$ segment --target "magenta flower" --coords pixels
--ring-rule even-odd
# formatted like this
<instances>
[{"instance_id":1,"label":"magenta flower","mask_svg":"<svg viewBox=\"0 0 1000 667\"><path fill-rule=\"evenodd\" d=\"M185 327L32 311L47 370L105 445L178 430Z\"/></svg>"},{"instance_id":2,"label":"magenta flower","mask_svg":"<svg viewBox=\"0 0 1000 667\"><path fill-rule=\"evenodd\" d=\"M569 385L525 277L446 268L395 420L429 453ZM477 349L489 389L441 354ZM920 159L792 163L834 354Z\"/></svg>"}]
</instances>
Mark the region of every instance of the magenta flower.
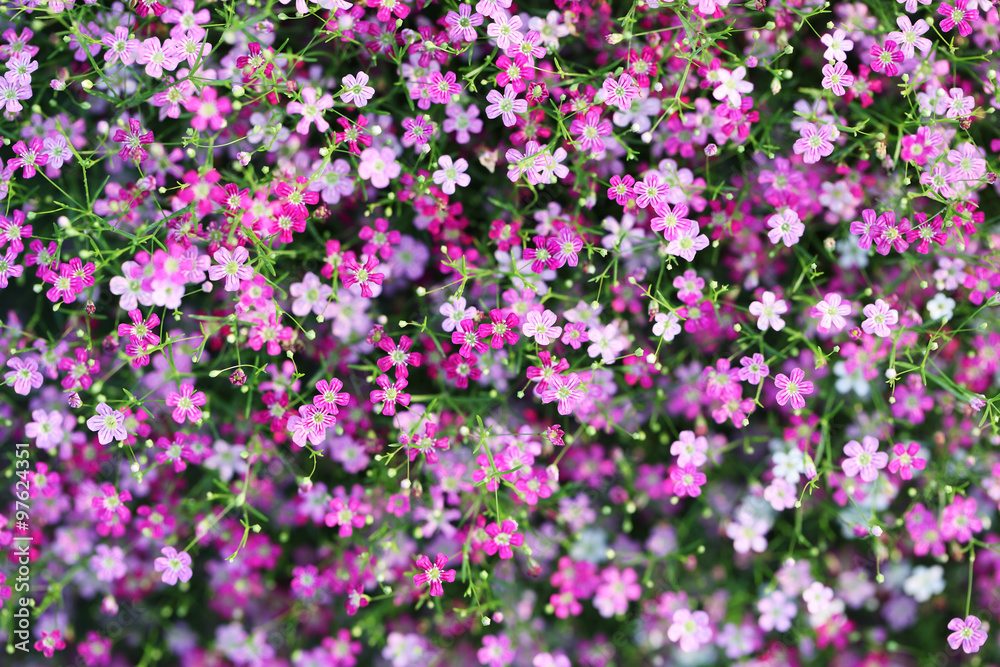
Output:
<instances>
[{"instance_id":1,"label":"magenta flower","mask_svg":"<svg viewBox=\"0 0 1000 667\"><path fill-rule=\"evenodd\" d=\"M213 255L216 263L209 268L209 278L214 281L225 279L225 291L238 291L240 280L249 280L254 274L252 267L245 265L249 257L248 251L242 246L238 246L232 251L224 247L219 248Z\"/></svg>"},{"instance_id":2,"label":"magenta flower","mask_svg":"<svg viewBox=\"0 0 1000 667\"><path fill-rule=\"evenodd\" d=\"M512 312L504 316L500 309L491 309L490 314L490 322L480 324L477 333L478 337L482 339L490 338L490 346L494 349L501 349L505 342L512 345L518 342L519 336L517 329L520 321L517 315Z\"/></svg>"},{"instance_id":3,"label":"magenta flower","mask_svg":"<svg viewBox=\"0 0 1000 667\"><path fill-rule=\"evenodd\" d=\"M19 141L11 148L17 157L13 158L8 161L8 168L13 171L20 167L24 178L30 178L34 176L38 167L44 166L48 161L48 155L44 148L42 140L36 137L31 139L27 145L23 141Z\"/></svg>"},{"instance_id":4,"label":"magenta flower","mask_svg":"<svg viewBox=\"0 0 1000 667\"><path fill-rule=\"evenodd\" d=\"M180 388L180 392L173 391L166 397L166 405L175 408L172 413L172 418L179 424L183 424L186 419L193 423L199 422L202 418L200 407L208 401L205 395L202 391L195 392L194 385L185 383Z\"/></svg>"},{"instance_id":5,"label":"magenta flower","mask_svg":"<svg viewBox=\"0 0 1000 667\"><path fill-rule=\"evenodd\" d=\"M519 547L523 545L525 535L517 533L518 523L508 518L499 525L495 522L488 525L484 530L490 539L483 542L482 548L489 556L499 553L500 559L509 559L513 557L512 547Z\"/></svg>"},{"instance_id":6,"label":"magenta flower","mask_svg":"<svg viewBox=\"0 0 1000 667\"><path fill-rule=\"evenodd\" d=\"M805 407L804 395L812 394L814 389L812 382L806 381L804 371L800 368L794 368L791 372L790 377L780 373L775 377L774 384L779 391L776 395L776 399L779 405L783 406L790 401L793 409L801 409Z\"/></svg>"},{"instance_id":7,"label":"magenta flower","mask_svg":"<svg viewBox=\"0 0 1000 667\"><path fill-rule=\"evenodd\" d=\"M895 76L899 71L899 64L905 59L905 55L899 48L897 43L890 39L887 39L883 48L876 43L872 45L870 50L871 60L870 66L873 71L878 72L882 72L887 76Z\"/></svg>"},{"instance_id":8,"label":"magenta flower","mask_svg":"<svg viewBox=\"0 0 1000 667\"><path fill-rule=\"evenodd\" d=\"M120 324L118 327L118 335L121 337L128 336L132 344L139 346L155 346L159 344L160 340L160 336L154 333L154 329L160 324L160 319L155 313L151 313L148 319L144 320L140 310L134 309L127 312L133 323L131 324Z\"/></svg>"},{"instance_id":9,"label":"magenta flower","mask_svg":"<svg viewBox=\"0 0 1000 667\"><path fill-rule=\"evenodd\" d=\"M898 442L893 449L896 456L888 465L888 470L893 473L898 473L903 480L910 480L913 476L913 470L923 470L926 465L926 459L915 457L920 448L917 443L911 442L908 446Z\"/></svg>"},{"instance_id":10,"label":"magenta flower","mask_svg":"<svg viewBox=\"0 0 1000 667\"><path fill-rule=\"evenodd\" d=\"M697 497L701 495L701 488L707 481L706 475L698 470L699 469L690 463L681 467L674 467L671 471L670 476L674 485L673 489L676 496L681 497Z\"/></svg>"},{"instance_id":11,"label":"magenta flower","mask_svg":"<svg viewBox=\"0 0 1000 667\"><path fill-rule=\"evenodd\" d=\"M487 351L488 346L484 340L480 339L477 326L472 319L464 319L459 323L459 327L452 334L452 342L460 346L459 355L466 358L472 357L474 351L481 354Z\"/></svg>"},{"instance_id":12,"label":"magenta flower","mask_svg":"<svg viewBox=\"0 0 1000 667\"><path fill-rule=\"evenodd\" d=\"M425 555L421 555L416 562L416 566L424 571L413 576L414 583L418 586L429 583L430 595L435 596L443 595L443 589L442 582L454 582L456 577L456 570L443 570L449 559L443 553L438 553L434 563Z\"/></svg>"},{"instance_id":13,"label":"magenta flower","mask_svg":"<svg viewBox=\"0 0 1000 667\"><path fill-rule=\"evenodd\" d=\"M360 286L361 295L366 298L372 298L374 294L371 285L381 285L385 274L373 272L380 262L374 255L368 257L363 265L359 264L352 253L348 253L344 258L341 268L340 278L345 287L349 288L356 284Z\"/></svg>"},{"instance_id":14,"label":"magenta flower","mask_svg":"<svg viewBox=\"0 0 1000 667\"><path fill-rule=\"evenodd\" d=\"M949 635L947 640L951 648L955 651L960 645L965 653L976 653L986 643L987 633L980 629L982 624L976 616L968 615L964 620L956 617L949 622L948 629L954 631Z\"/></svg>"},{"instance_id":15,"label":"magenta flower","mask_svg":"<svg viewBox=\"0 0 1000 667\"><path fill-rule=\"evenodd\" d=\"M863 482L870 483L879 477L878 470L885 468L888 462L888 454L878 451L879 444L877 439L871 436L864 436L860 444L854 440L847 443L843 449L847 456L842 465L845 474L852 478L859 475Z\"/></svg>"},{"instance_id":16,"label":"magenta flower","mask_svg":"<svg viewBox=\"0 0 1000 667\"><path fill-rule=\"evenodd\" d=\"M39 640L34 643L33 647L35 651L40 652L47 658L53 657L55 650L62 650L66 648L66 642L62 639L60 630L55 630L51 632L41 631Z\"/></svg>"},{"instance_id":17,"label":"magenta flower","mask_svg":"<svg viewBox=\"0 0 1000 667\"><path fill-rule=\"evenodd\" d=\"M379 347L388 354L377 361L378 368L384 373L394 366L397 377L405 379L408 375L408 366L420 367L423 356L419 353L413 353L409 352L413 342L408 336L402 334L398 346L388 335L379 342Z\"/></svg>"},{"instance_id":18,"label":"magenta flower","mask_svg":"<svg viewBox=\"0 0 1000 667\"><path fill-rule=\"evenodd\" d=\"M971 22L980 20L979 14L977 9L968 9L968 0L954 0L952 4L943 1L938 8L938 14L944 17L939 24L943 32L948 32L953 28L957 26L960 35L967 38L972 32Z\"/></svg>"},{"instance_id":19,"label":"magenta flower","mask_svg":"<svg viewBox=\"0 0 1000 667\"><path fill-rule=\"evenodd\" d=\"M377 378L376 383L380 388L379 390L374 390L370 392L370 400L372 404L383 403L381 413L386 416L395 416L397 403L404 406L408 406L410 402L410 395L402 391L408 384L407 380L403 378L398 378L395 383L391 383L387 375L382 375Z\"/></svg>"},{"instance_id":20,"label":"magenta flower","mask_svg":"<svg viewBox=\"0 0 1000 667\"><path fill-rule=\"evenodd\" d=\"M330 511L325 515L324 522L327 527L339 526L338 535L343 538L352 536L354 528L362 528L366 523L366 516L362 510L360 500L356 498L350 498L346 504L342 498L333 498L330 502Z\"/></svg>"},{"instance_id":21,"label":"magenta flower","mask_svg":"<svg viewBox=\"0 0 1000 667\"><path fill-rule=\"evenodd\" d=\"M124 426L125 418L124 413L113 409L102 401L96 407L97 415L90 417L87 422L88 429L98 433L99 443L103 445L109 444L112 440L124 441L128 435Z\"/></svg>"},{"instance_id":22,"label":"magenta flower","mask_svg":"<svg viewBox=\"0 0 1000 667\"><path fill-rule=\"evenodd\" d=\"M179 582L188 582L192 577L193 572L190 566L192 562L191 556L185 551L178 552L172 547L165 547L161 549L162 556L154 559L154 571L163 573L162 582L172 586Z\"/></svg>"}]
</instances>

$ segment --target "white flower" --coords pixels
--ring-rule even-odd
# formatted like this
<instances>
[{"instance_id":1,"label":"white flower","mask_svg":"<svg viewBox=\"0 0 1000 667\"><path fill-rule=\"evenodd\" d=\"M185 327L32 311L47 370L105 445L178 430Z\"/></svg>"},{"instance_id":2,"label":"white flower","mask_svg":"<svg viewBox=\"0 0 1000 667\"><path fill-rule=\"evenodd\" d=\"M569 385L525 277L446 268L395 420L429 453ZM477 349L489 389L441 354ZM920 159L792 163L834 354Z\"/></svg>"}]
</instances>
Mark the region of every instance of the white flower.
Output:
<instances>
[{"instance_id":1,"label":"white flower","mask_svg":"<svg viewBox=\"0 0 1000 667\"><path fill-rule=\"evenodd\" d=\"M925 602L933 596L941 593L945 590L944 571L941 565L924 566L920 565L915 567L912 573L905 581L903 585L904 592L912 597L918 602Z\"/></svg>"},{"instance_id":2,"label":"white flower","mask_svg":"<svg viewBox=\"0 0 1000 667\"><path fill-rule=\"evenodd\" d=\"M803 453L796 447L795 447L786 452L780 451L775 453L772 457L773 468L772 471L775 477L784 479L792 484L797 484L801 475L805 473L805 462Z\"/></svg>"},{"instance_id":3,"label":"white flower","mask_svg":"<svg viewBox=\"0 0 1000 667\"><path fill-rule=\"evenodd\" d=\"M838 361L833 366L833 372L838 378L835 384L835 389L843 395L852 391L861 398L867 397L870 392L870 385L868 380L864 376L864 368L859 364L855 367L853 371L848 372L846 362L842 361Z\"/></svg>"},{"instance_id":4,"label":"white flower","mask_svg":"<svg viewBox=\"0 0 1000 667\"><path fill-rule=\"evenodd\" d=\"M946 321L950 320L953 314L956 304L955 300L939 292L935 296L932 300L927 303L927 310L932 320L936 320L942 318Z\"/></svg>"}]
</instances>

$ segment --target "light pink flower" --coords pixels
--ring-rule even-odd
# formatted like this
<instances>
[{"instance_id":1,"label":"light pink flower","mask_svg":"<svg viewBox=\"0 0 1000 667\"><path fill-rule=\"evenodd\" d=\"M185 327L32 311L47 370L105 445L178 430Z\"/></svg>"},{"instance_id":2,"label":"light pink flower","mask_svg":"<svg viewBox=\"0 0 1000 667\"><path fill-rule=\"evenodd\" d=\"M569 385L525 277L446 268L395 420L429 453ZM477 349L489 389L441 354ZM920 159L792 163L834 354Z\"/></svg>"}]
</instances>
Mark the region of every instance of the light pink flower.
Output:
<instances>
[{"instance_id":1,"label":"light pink flower","mask_svg":"<svg viewBox=\"0 0 1000 667\"><path fill-rule=\"evenodd\" d=\"M123 413L113 409L102 401L96 407L97 414L88 419L87 424L89 429L98 433L99 443L103 445L108 444L113 440L124 441L128 435L124 427L125 417Z\"/></svg>"},{"instance_id":2,"label":"light pink flower","mask_svg":"<svg viewBox=\"0 0 1000 667\"><path fill-rule=\"evenodd\" d=\"M888 463L888 454L878 451L879 444L877 439L871 436L864 436L861 443L853 440L845 444L844 451L847 456L842 465L845 474L849 477L854 477L860 475L861 480L867 483L874 481L879 475L878 470L886 467Z\"/></svg>"},{"instance_id":3,"label":"light pink flower","mask_svg":"<svg viewBox=\"0 0 1000 667\"><path fill-rule=\"evenodd\" d=\"M863 312L867 319L862 324L862 328L865 333L874 334L880 337L887 337L891 335L891 331L890 326L898 323L898 312L890 307L884 300L878 299L875 304L870 304L864 307Z\"/></svg>"}]
</instances>

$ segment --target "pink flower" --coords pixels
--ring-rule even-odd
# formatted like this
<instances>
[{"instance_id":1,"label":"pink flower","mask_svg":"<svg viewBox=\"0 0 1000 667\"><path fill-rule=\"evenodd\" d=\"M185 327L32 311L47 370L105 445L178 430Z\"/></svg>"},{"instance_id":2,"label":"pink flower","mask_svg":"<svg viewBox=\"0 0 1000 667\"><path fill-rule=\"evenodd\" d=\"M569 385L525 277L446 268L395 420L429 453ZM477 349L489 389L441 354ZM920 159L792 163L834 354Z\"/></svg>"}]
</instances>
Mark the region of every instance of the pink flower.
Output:
<instances>
[{"instance_id":1,"label":"pink flower","mask_svg":"<svg viewBox=\"0 0 1000 667\"><path fill-rule=\"evenodd\" d=\"M113 440L124 441L128 435L124 426L125 420L124 414L117 410L113 409L102 401L96 407L97 415L90 417L86 423L89 429L98 433L99 443L103 445L108 444Z\"/></svg>"},{"instance_id":2,"label":"pink flower","mask_svg":"<svg viewBox=\"0 0 1000 667\"><path fill-rule=\"evenodd\" d=\"M695 224L693 220L687 218L689 211L688 206L682 203L678 203L673 208L668 204L664 204L655 208L656 215L652 219L650 223L651 229L662 233L668 242L679 239L682 234L688 230Z\"/></svg>"},{"instance_id":3,"label":"pink flower","mask_svg":"<svg viewBox=\"0 0 1000 667\"><path fill-rule=\"evenodd\" d=\"M709 239L705 234L701 234L700 226L696 223L692 222L687 228L681 230L676 238L668 243L666 251L669 255L679 256L688 261L693 261L696 253L708 247L709 243Z\"/></svg>"},{"instance_id":4,"label":"pink flower","mask_svg":"<svg viewBox=\"0 0 1000 667\"><path fill-rule=\"evenodd\" d=\"M879 477L878 470L885 468L888 462L888 454L878 451L879 444L877 439L871 436L864 436L860 444L854 440L847 443L843 449L847 456L842 465L845 474L852 478L859 475L863 482L870 483Z\"/></svg>"},{"instance_id":5,"label":"pink flower","mask_svg":"<svg viewBox=\"0 0 1000 667\"><path fill-rule=\"evenodd\" d=\"M13 386L16 394L27 396L32 389L40 387L43 382L43 376L38 370L38 363L33 357L20 357L14 356L7 360L6 365L14 370L6 373L5 378L6 383Z\"/></svg>"},{"instance_id":6,"label":"pink flower","mask_svg":"<svg viewBox=\"0 0 1000 667\"><path fill-rule=\"evenodd\" d=\"M577 146L580 151L588 151L592 153L602 153L605 149L605 141L601 138L612 134L612 124L607 120L600 120L601 113L599 108L590 108L582 119L578 117L570 124L570 132L578 136ZM612 189L615 185L615 178L621 183L621 178L616 175L612 180Z\"/></svg>"},{"instance_id":7,"label":"pink flower","mask_svg":"<svg viewBox=\"0 0 1000 667\"><path fill-rule=\"evenodd\" d=\"M235 291L239 289L240 280L249 280L254 274L252 267L245 265L250 255L244 246L238 246L232 251L224 247L219 248L213 255L216 263L209 268L209 277L213 282L225 278L225 291Z\"/></svg>"},{"instance_id":8,"label":"pink flower","mask_svg":"<svg viewBox=\"0 0 1000 667\"><path fill-rule=\"evenodd\" d=\"M517 121L515 114L526 113L528 108L526 100L516 99L518 94L514 86L507 84L502 95L498 90L491 90L487 95L487 101L491 103L486 109L486 116L491 119L500 116L505 126L510 127L514 126Z\"/></svg>"},{"instance_id":9,"label":"pink flower","mask_svg":"<svg viewBox=\"0 0 1000 667\"><path fill-rule=\"evenodd\" d=\"M677 456L677 464L683 468L689 465L700 466L707 462L707 457L704 452L708 450L708 442L706 437L702 436L695 436L693 431L686 430L679 433L679 439L672 444L670 451L671 455Z\"/></svg>"},{"instance_id":10,"label":"pink flower","mask_svg":"<svg viewBox=\"0 0 1000 667\"><path fill-rule=\"evenodd\" d=\"M576 373L571 373L567 376L555 375L550 379L548 389L541 394L542 403L549 403L556 401L559 414L564 415L570 415L584 397L584 392L579 388L581 384L579 377Z\"/></svg>"},{"instance_id":11,"label":"pink flower","mask_svg":"<svg viewBox=\"0 0 1000 667\"><path fill-rule=\"evenodd\" d=\"M451 582L455 581L456 575L456 570L443 570L449 559L443 553L438 553L434 563L425 555L421 555L416 562L416 566L424 571L413 576L414 583L419 586L429 582L430 595L435 596L443 595L443 589L442 582Z\"/></svg>"},{"instance_id":12,"label":"pink flower","mask_svg":"<svg viewBox=\"0 0 1000 667\"><path fill-rule=\"evenodd\" d=\"M206 405L207 399L202 391L195 392L194 385L185 383L180 388L180 392L171 392L166 399L166 405L175 408L172 413L172 418L179 424L183 424L186 419L193 423L200 421L203 417L199 406Z\"/></svg>"},{"instance_id":13,"label":"pink flower","mask_svg":"<svg viewBox=\"0 0 1000 667\"><path fill-rule=\"evenodd\" d=\"M832 328L837 331L842 330L846 324L845 317L851 314L851 307L849 303L845 302L839 294L835 293L828 293L824 300L819 302L811 311L811 316L815 318L821 318L817 328L819 331L824 332L828 331Z\"/></svg>"},{"instance_id":14,"label":"pink flower","mask_svg":"<svg viewBox=\"0 0 1000 667\"><path fill-rule=\"evenodd\" d=\"M375 89L367 85L369 81L368 75L363 72L359 72L355 75L349 74L345 76L342 82L343 91L340 95L340 99L346 104L353 104L359 107L364 107L367 103L375 94Z\"/></svg>"},{"instance_id":15,"label":"pink flower","mask_svg":"<svg viewBox=\"0 0 1000 667\"><path fill-rule=\"evenodd\" d=\"M372 186L381 189L386 188L392 179L398 177L401 172L401 167L395 158L395 154L391 148L384 147L380 148L367 148L361 152L361 162L358 167L358 175L364 180L370 180Z\"/></svg>"},{"instance_id":16,"label":"pink flower","mask_svg":"<svg viewBox=\"0 0 1000 667\"><path fill-rule=\"evenodd\" d=\"M490 539L481 544L483 549L489 556L499 553L500 559L509 559L513 557L512 547L519 547L523 545L525 535L517 533L518 524L510 518L498 525L495 521L484 529Z\"/></svg>"},{"instance_id":17,"label":"pink flower","mask_svg":"<svg viewBox=\"0 0 1000 667\"><path fill-rule=\"evenodd\" d=\"M832 125L824 124L818 127L813 123L804 123L800 131L801 138L796 141L793 146L793 153L803 155L803 159L806 164L813 164L819 161L821 157L829 156L833 151L832 137L834 129Z\"/></svg>"},{"instance_id":18,"label":"pink flower","mask_svg":"<svg viewBox=\"0 0 1000 667\"><path fill-rule=\"evenodd\" d=\"M145 73L149 76L156 78L162 77L164 70L173 71L179 62L180 58L176 50L174 40L168 39L161 45L159 37L150 37L142 42L138 50L138 56L135 62L141 65L145 65Z\"/></svg>"},{"instance_id":19,"label":"pink flower","mask_svg":"<svg viewBox=\"0 0 1000 667\"><path fill-rule=\"evenodd\" d=\"M669 188L668 184L660 181L657 173L648 173L641 182L637 182L633 187L633 191L636 197L636 205L640 208L645 208L651 206L655 209L665 203L663 198L667 195Z\"/></svg>"},{"instance_id":20,"label":"pink flower","mask_svg":"<svg viewBox=\"0 0 1000 667\"><path fill-rule=\"evenodd\" d=\"M701 610L693 612L685 608L674 611L672 618L672 622L668 630L668 637L672 642L677 643L683 652L695 652L704 645L711 641L713 635L708 614Z\"/></svg>"},{"instance_id":21,"label":"pink flower","mask_svg":"<svg viewBox=\"0 0 1000 667\"><path fill-rule=\"evenodd\" d=\"M876 303L865 306L863 312L867 319L862 324L862 328L865 333L874 334L880 337L888 337L891 333L890 326L895 325L898 321L898 313L895 309L890 309L888 303L881 299L877 299Z\"/></svg>"},{"instance_id":22,"label":"pink flower","mask_svg":"<svg viewBox=\"0 0 1000 667\"><path fill-rule=\"evenodd\" d=\"M813 383L804 380L805 374L801 368L794 368L791 372L790 377L780 373L775 377L774 384L779 391L776 395L776 399L779 405L783 406L790 401L793 409L801 409L805 407L805 400L802 396L814 393Z\"/></svg>"},{"instance_id":23,"label":"pink flower","mask_svg":"<svg viewBox=\"0 0 1000 667\"><path fill-rule=\"evenodd\" d=\"M787 247L791 247L799 241L804 233L805 227L795 210L787 208L783 212L773 215L768 219L767 224L770 229L768 236L769 240L774 244L781 242Z\"/></svg>"},{"instance_id":24,"label":"pink flower","mask_svg":"<svg viewBox=\"0 0 1000 667\"><path fill-rule=\"evenodd\" d=\"M605 94L605 104L616 106L620 111L626 111L630 109L632 101L640 96L641 91L632 75L623 72L619 77L617 81L610 77L606 79L603 84L603 90Z\"/></svg>"},{"instance_id":25,"label":"pink flower","mask_svg":"<svg viewBox=\"0 0 1000 667\"><path fill-rule=\"evenodd\" d=\"M495 635L487 635L483 637L483 646L477 652L477 658L480 664L486 667L506 667L512 664L516 653L512 646L510 638L505 635L493 636Z\"/></svg>"},{"instance_id":26,"label":"pink flower","mask_svg":"<svg viewBox=\"0 0 1000 667\"><path fill-rule=\"evenodd\" d=\"M822 80L822 85L824 89L828 89L838 96L842 96L846 93L846 88L850 88L854 83L854 76L848 72L847 64L838 61L835 65L828 64L824 66L822 72L824 76Z\"/></svg>"},{"instance_id":27,"label":"pink flower","mask_svg":"<svg viewBox=\"0 0 1000 667\"><path fill-rule=\"evenodd\" d=\"M192 562L191 556L185 551L178 552L172 547L165 547L161 549L162 556L154 560L154 571L163 573L162 582L172 586L179 582L188 582L192 577L193 572L190 566Z\"/></svg>"},{"instance_id":28,"label":"pink flower","mask_svg":"<svg viewBox=\"0 0 1000 667\"><path fill-rule=\"evenodd\" d=\"M701 495L701 487L707 482L707 478L705 474L700 472L694 465L690 463L681 467L674 467L671 471L670 475L674 485L673 489L676 496L681 497L697 497Z\"/></svg>"},{"instance_id":29,"label":"pink flower","mask_svg":"<svg viewBox=\"0 0 1000 667\"><path fill-rule=\"evenodd\" d=\"M987 633L980 629L982 624L976 616L969 615L963 620L956 617L949 622L948 629L954 631L948 637L947 641L952 649L956 650L960 645L965 653L976 653L987 642Z\"/></svg>"},{"instance_id":30,"label":"pink flower","mask_svg":"<svg viewBox=\"0 0 1000 667\"><path fill-rule=\"evenodd\" d=\"M751 358L745 356L740 360L741 366L738 372L738 376L740 380L755 385L759 384L761 380L769 375L769 368L765 363L764 357L759 353L754 353Z\"/></svg>"},{"instance_id":31,"label":"pink flower","mask_svg":"<svg viewBox=\"0 0 1000 667\"><path fill-rule=\"evenodd\" d=\"M104 59L109 65L119 61L124 65L131 65L134 60L134 56L141 43L138 39L129 39L129 29L124 26L117 26L113 33L108 33L104 35L101 41L108 49L104 55Z\"/></svg>"},{"instance_id":32,"label":"pink flower","mask_svg":"<svg viewBox=\"0 0 1000 667\"><path fill-rule=\"evenodd\" d=\"M777 299L775 294L770 291L765 291L762 295L760 301L755 301L750 304L749 309L750 314L758 318L757 327L762 331L767 331L769 328L775 331L779 331L783 329L785 325L784 320L779 316L788 312L788 307L786 303L783 299Z\"/></svg>"},{"instance_id":33,"label":"pink flower","mask_svg":"<svg viewBox=\"0 0 1000 667\"><path fill-rule=\"evenodd\" d=\"M634 569L626 568L620 571L615 566L609 566L601 572L601 583L598 587L594 599L594 604L602 617L609 618L617 614L624 614L628 609L629 602L641 598L642 589L638 582L638 577Z\"/></svg>"}]
</instances>

